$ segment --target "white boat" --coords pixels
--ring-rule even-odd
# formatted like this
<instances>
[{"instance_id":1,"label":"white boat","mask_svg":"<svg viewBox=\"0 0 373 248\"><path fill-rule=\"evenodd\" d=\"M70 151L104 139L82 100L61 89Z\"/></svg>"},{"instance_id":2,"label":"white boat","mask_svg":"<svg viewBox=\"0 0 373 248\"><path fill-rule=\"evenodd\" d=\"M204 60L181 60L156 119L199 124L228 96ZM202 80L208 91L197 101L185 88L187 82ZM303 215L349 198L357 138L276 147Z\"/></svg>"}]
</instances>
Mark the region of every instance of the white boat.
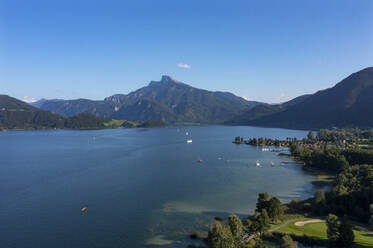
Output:
<instances>
[{"instance_id":1,"label":"white boat","mask_svg":"<svg viewBox=\"0 0 373 248\"><path fill-rule=\"evenodd\" d=\"M187 139L186 143L187 142L188 143L192 143L192 139Z\"/></svg>"},{"instance_id":2,"label":"white boat","mask_svg":"<svg viewBox=\"0 0 373 248\"><path fill-rule=\"evenodd\" d=\"M262 167L260 163L259 162L258 160L256 163L257 168L258 167Z\"/></svg>"}]
</instances>

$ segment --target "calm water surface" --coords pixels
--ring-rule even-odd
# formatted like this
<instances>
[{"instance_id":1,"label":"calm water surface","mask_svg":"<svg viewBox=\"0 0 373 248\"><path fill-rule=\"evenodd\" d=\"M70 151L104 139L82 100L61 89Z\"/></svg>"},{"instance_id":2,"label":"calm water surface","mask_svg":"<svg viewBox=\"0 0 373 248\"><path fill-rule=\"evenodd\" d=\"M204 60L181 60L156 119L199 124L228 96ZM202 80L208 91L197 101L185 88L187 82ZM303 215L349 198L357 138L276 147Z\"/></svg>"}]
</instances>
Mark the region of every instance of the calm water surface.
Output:
<instances>
[{"instance_id":1,"label":"calm water surface","mask_svg":"<svg viewBox=\"0 0 373 248\"><path fill-rule=\"evenodd\" d=\"M193 242L187 238L191 231L206 230L206 225L217 215L225 216L234 213L244 216L254 211L258 192L266 191L284 200L307 198L315 192L311 183L316 177L305 172L295 164L281 165L281 161L289 160L270 152L262 152L260 148L244 145L231 144L235 136L280 138L293 137L302 138L306 136L306 131L247 127L201 126L199 127L178 127L162 129L125 129L90 131L28 131L0 132L0 236L1 247L11 248L90 247L183 247ZM186 144L186 132L190 133L193 143ZM87 211L82 215L81 207L87 207ZM262 164L262 168L256 167L256 160Z\"/></svg>"}]
</instances>

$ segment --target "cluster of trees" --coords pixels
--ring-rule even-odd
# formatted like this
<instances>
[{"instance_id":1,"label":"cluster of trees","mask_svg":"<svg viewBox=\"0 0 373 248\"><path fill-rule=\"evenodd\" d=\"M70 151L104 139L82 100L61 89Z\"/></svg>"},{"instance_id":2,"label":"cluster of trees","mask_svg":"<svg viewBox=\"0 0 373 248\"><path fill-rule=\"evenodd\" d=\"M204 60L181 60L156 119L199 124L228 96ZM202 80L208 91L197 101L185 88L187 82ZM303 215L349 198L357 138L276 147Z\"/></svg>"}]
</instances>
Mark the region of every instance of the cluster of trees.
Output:
<instances>
[{"instance_id":1,"label":"cluster of trees","mask_svg":"<svg viewBox=\"0 0 373 248\"><path fill-rule=\"evenodd\" d=\"M340 149L335 147L317 148L310 148L304 145L292 144L290 147L291 154L304 162L306 166L319 168L338 172L331 192L327 193L318 193L315 197L315 204L314 211L319 215L325 215L329 213L333 213L342 216L346 214L355 219L363 222L367 222L371 219L370 214L370 206L373 202L373 151L369 150L352 148ZM322 137L337 137L345 135L355 135L352 137L370 137L372 130L365 132L357 130L355 133L340 131L323 131Z\"/></svg>"},{"instance_id":2,"label":"cluster of trees","mask_svg":"<svg viewBox=\"0 0 373 248\"><path fill-rule=\"evenodd\" d=\"M158 120L149 120L147 121L146 121L138 125L138 127L147 128L163 128L168 126L168 124L160 120L156 121Z\"/></svg>"},{"instance_id":3,"label":"cluster of trees","mask_svg":"<svg viewBox=\"0 0 373 248\"><path fill-rule=\"evenodd\" d=\"M281 218L284 212L281 202L278 198L274 197L270 197L268 193L266 192L261 192L263 193L259 193L257 202L256 207L256 212L261 214L264 209L266 213L267 213L271 221L275 222Z\"/></svg>"},{"instance_id":4,"label":"cluster of trees","mask_svg":"<svg viewBox=\"0 0 373 248\"><path fill-rule=\"evenodd\" d=\"M245 248L249 245L245 243L243 239L244 235L247 233L247 229L243 225L241 221L238 216L234 215L230 215L226 223L217 221L210 227L208 234L207 241L208 247L213 248Z\"/></svg>"},{"instance_id":5,"label":"cluster of trees","mask_svg":"<svg viewBox=\"0 0 373 248\"><path fill-rule=\"evenodd\" d=\"M373 214L372 208L373 198L373 166L369 165L358 165L347 168L334 179L334 184L331 191L326 193L322 191L318 191L313 199L297 205L294 201L288 206L297 211L301 210L307 212L311 212L316 215L325 215L332 213L341 216L347 215L354 219L365 223L369 222L373 223L373 219L370 214Z\"/></svg>"},{"instance_id":6,"label":"cluster of trees","mask_svg":"<svg viewBox=\"0 0 373 248\"><path fill-rule=\"evenodd\" d=\"M330 246L335 247L352 247L354 239L354 235L352 226L349 221L347 217L345 215L339 223L337 215L329 214L327 217L326 221L327 227L327 235L328 239L330 242Z\"/></svg>"},{"instance_id":7,"label":"cluster of trees","mask_svg":"<svg viewBox=\"0 0 373 248\"><path fill-rule=\"evenodd\" d=\"M248 222L251 233L256 234L259 236L265 233L270 227L270 218L266 209L263 208L260 212L256 211L253 217L246 222Z\"/></svg>"},{"instance_id":8,"label":"cluster of trees","mask_svg":"<svg viewBox=\"0 0 373 248\"><path fill-rule=\"evenodd\" d=\"M362 139L372 139L373 137L373 129L368 130L354 129L338 129L332 130L326 129L321 129L316 136L312 131L308 134L308 139L311 140L317 141L332 142L334 143L340 141L352 142L356 142Z\"/></svg>"},{"instance_id":9,"label":"cluster of trees","mask_svg":"<svg viewBox=\"0 0 373 248\"><path fill-rule=\"evenodd\" d=\"M268 193L264 192L259 194L255 214L246 220L245 221L245 226L240 219L235 215L230 215L226 222L220 221L215 222L209 229L207 240L208 247L213 248L233 248L256 247L267 247L259 242L255 243L253 237L259 237L267 231L270 227L270 223L279 220L282 216L284 212L280 200L275 197L270 197ZM287 237L282 241L283 245L282 247L295 247L293 241ZM248 243L244 242L244 237L248 232L250 229L250 235L253 235L252 242Z\"/></svg>"},{"instance_id":10,"label":"cluster of trees","mask_svg":"<svg viewBox=\"0 0 373 248\"><path fill-rule=\"evenodd\" d=\"M91 114L83 113L72 117L68 118L65 119L64 124L64 128L73 129L97 129L106 128L105 123L109 122L111 119L96 116Z\"/></svg>"},{"instance_id":11,"label":"cluster of trees","mask_svg":"<svg viewBox=\"0 0 373 248\"><path fill-rule=\"evenodd\" d=\"M368 164L373 165L373 150L355 149L345 149L341 151L341 154L346 158L350 165Z\"/></svg>"},{"instance_id":12,"label":"cluster of trees","mask_svg":"<svg viewBox=\"0 0 373 248\"><path fill-rule=\"evenodd\" d=\"M260 146L280 146L281 142L280 141L276 139L264 138L251 138L253 139L249 139L247 143L251 145Z\"/></svg>"},{"instance_id":13,"label":"cluster of trees","mask_svg":"<svg viewBox=\"0 0 373 248\"><path fill-rule=\"evenodd\" d=\"M247 219L247 224L251 234L255 235L260 237L263 234L270 228L270 223L276 222L283 216L284 212L281 202L278 198L274 197L270 197L267 192L259 193L255 212L252 217Z\"/></svg>"},{"instance_id":14,"label":"cluster of trees","mask_svg":"<svg viewBox=\"0 0 373 248\"><path fill-rule=\"evenodd\" d=\"M373 129L368 130L354 129L337 129L335 130L321 129L316 136L311 130L308 134L307 138L303 139L303 142L309 144L320 144L324 145L331 144L337 147L348 148L359 147L359 145L369 145L366 147L372 147L373 143Z\"/></svg>"},{"instance_id":15,"label":"cluster of trees","mask_svg":"<svg viewBox=\"0 0 373 248\"><path fill-rule=\"evenodd\" d=\"M301 160L308 166L338 172L340 172L348 168L352 165L367 164L373 165L373 150L358 149L354 148L350 149L340 149L332 146L328 146L324 148L316 148L318 147L311 148L307 146L299 144L294 143L290 145L290 151L292 155Z\"/></svg>"},{"instance_id":16,"label":"cluster of trees","mask_svg":"<svg viewBox=\"0 0 373 248\"><path fill-rule=\"evenodd\" d=\"M363 222L368 222L370 218L370 206L373 202L373 165L357 165L348 168L338 175L335 181L335 184L331 192L327 194L326 203L329 211L337 214L340 216L347 214Z\"/></svg>"},{"instance_id":17,"label":"cluster of trees","mask_svg":"<svg viewBox=\"0 0 373 248\"><path fill-rule=\"evenodd\" d=\"M349 167L349 163L344 155L340 149L334 147L318 148L314 148L312 149L307 146L295 144L290 145L290 150L291 154L304 162L306 166L319 168L322 169L335 171L339 172L344 170L344 169Z\"/></svg>"}]
</instances>

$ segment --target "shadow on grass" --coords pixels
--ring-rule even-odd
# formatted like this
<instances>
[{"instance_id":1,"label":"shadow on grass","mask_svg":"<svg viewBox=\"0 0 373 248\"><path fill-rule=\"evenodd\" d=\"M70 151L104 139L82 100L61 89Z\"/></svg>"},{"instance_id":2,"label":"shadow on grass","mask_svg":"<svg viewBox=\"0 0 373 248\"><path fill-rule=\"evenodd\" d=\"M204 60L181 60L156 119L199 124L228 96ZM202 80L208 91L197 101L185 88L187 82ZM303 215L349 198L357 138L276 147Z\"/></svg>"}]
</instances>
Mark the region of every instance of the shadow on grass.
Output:
<instances>
[{"instance_id":1,"label":"shadow on grass","mask_svg":"<svg viewBox=\"0 0 373 248\"><path fill-rule=\"evenodd\" d=\"M373 238L373 233L365 233L361 234L361 236L369 237Z\"/></svg>"}]
</instances>

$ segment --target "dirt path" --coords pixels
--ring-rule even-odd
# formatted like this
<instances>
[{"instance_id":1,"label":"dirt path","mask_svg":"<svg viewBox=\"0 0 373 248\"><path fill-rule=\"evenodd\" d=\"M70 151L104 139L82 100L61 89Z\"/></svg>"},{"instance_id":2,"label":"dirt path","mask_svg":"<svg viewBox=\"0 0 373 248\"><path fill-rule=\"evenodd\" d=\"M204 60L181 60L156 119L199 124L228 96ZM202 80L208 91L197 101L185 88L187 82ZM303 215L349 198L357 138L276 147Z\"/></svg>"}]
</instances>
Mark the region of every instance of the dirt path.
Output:
<instances>
[{"instance_id":1,"label":"dirt path","mask_svg":"<svg viewBox=\"0 0 373 248\"><path fill-rule=\"evenodd\" d=\"M282 228L291 223L298 220L303 220L306 218L297 218L299 219L295 219L289 220L285 222L279 226L269 229L268 232L272 232Z\"/></svg>"}]
</instances>

